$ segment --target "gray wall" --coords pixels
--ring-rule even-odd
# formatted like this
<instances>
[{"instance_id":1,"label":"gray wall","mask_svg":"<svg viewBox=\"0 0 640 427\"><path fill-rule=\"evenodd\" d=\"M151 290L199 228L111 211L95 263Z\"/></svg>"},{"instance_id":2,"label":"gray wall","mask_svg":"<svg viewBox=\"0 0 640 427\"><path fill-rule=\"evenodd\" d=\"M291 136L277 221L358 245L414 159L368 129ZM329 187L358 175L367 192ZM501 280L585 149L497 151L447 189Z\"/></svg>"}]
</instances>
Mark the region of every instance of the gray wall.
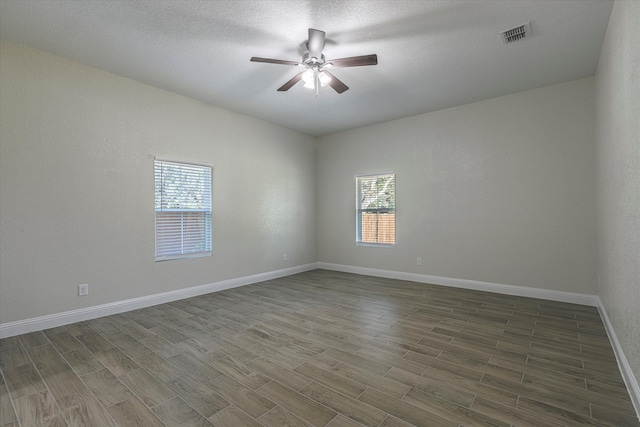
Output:
<instances>
[{"instance_id":1,"label":"gray wall","mask_svg":"<svg viewBox=\"0 0 640 427\"><path fill-rule=\"evenodd\" d=\"M315 160L314 139L291 130L217 108L26 47L3 41L0 48L0 240L0 323L4 323L265 272L316 262ZM213 257L154 263L154 201L153 157L213 164ZM89 283L90 296L78 298L76 285ZM282 262L286 252L289 262Z\"/></svg>"},{"instance_id":2,"label":"gray wall","mask_svg":"<svg viewBox=\"0 0 640 427\"><path fill-rule=\"evenodd\" d=\"M318 255L321 262L555 290L591 294L596 294L596 263L594 137L594 85L592 77L580 80L318 138ZM392 248L355 246L355 175L388 171L396 172L397 220L397 245ZM416 257L422 257L423 266L416 265Z\"/></svg>"},{"instance_id":3,"label":"gray wall","mask_svg":"<svg viewBox=\"0 0 640 427\"><path fill-rule=\"evenodd\" d=\"M636 378L640 383L640 44L640 1L618 1L614 4L596 75L597 101L597 159L598 271L600 278L599 294Z\"/></svg>"}]
</instances>

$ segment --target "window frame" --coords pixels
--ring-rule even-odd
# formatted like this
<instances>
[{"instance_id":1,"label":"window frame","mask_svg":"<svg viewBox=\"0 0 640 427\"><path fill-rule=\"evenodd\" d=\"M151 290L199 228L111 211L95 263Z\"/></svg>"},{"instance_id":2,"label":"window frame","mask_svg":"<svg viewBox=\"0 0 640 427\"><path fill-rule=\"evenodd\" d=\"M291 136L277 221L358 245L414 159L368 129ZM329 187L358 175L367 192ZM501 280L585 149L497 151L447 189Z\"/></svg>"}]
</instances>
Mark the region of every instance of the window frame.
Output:
<instances>
[{"instance_id":1,"label":"window frame","mask_svg":"<svg viewBox=\"0 0 640 427\"><path fill-rule=\"evenodd\" d=\"M385 247L394 247L397 243L396 208L396 173L392 171L390 172L386 172L367 174L363 174L355 175L356 191L356 246L362 246ZM361 180L368 178L386 177L387 176L392 176L394 189L393 196L393 208L386 207L382 208L368 208L362 209L361 206L362 193ZM393 213L394 217L393 224L393 243L363 241L362 231L362 214L366 212L383 214L384 213ZM377 231L376 236L376 240L379 240L379 234Z\"/></svg>"},{"instance_id":2,"label":"window frame","mask_svg":"<svg viewBox=\"0 0 640 427\"><path fill-rule=\"evenodd\" d=\"M161 158L154 158L154 250L155 262L172 260L205 257L212 255L213 241L212 234L212 208L213 166L208 164ZM163 194L164 183L161 172L158 178L158 165L162 169L162 165L175 165L186 169L201 170L202 174L194 174L195 178L201 175L204 179L201 186L201 206L197 208L191 207L165 207L162 198L158 199L158 194ZM167 216L176 216L168 221L175 221L179 213L179 231L173 230L169 231L174 239L179 238L179 243L174 240L174 245L181 246L179 250L170 251L162 250L161 240L158 233L167 225L162 223L162 220L167 221ZM185 221L195 214L196 226L185 226ZM185 246L201 246L200 248L185 250ZM194 244L189 238L194 236L199 237ZM189 231L196 231L196 234L188 234ZM201 219L197 218L198 214L203 214ZM198 225L198 220L203 225ZM158 187L160 181L160 192Z\"/></svg>"}]
</instances>

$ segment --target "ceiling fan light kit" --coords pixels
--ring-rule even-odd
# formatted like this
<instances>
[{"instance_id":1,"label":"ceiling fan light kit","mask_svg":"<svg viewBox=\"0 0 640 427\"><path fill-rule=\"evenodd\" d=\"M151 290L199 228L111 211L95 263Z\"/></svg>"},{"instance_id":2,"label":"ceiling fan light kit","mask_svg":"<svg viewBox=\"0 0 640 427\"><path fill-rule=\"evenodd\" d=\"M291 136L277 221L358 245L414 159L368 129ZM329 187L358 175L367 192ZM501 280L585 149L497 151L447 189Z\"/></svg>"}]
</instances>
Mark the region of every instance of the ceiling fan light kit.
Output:
<instances>
[{"instance_id":1,"label":"ceiling fan light kit","mask_svg":"<svg viewBox=\"0 0 640 427\"><path fill-rule=\"evenodd\" d=\"M328 74L322 71L307 69L302 76L302 80L305 82L304 87L313 89L317 86L316 83L319 82L322 87L327 85L331 79Z\"/></svg>"},{"instance_id":2,"label":"ceiling fan light kit","mask_svg":"<svg viewBox=\"0 0 640 427\"><path fill-rule=\"evenodd\" d=\"M257 57L252 57L249 61L286 65L290 65L302 67L306 69L296 75L279 88L278 91L286 91L301 80L304 82L304 87L314 89L317 98L319 95L319 88L329 84L339 95L350 88L328 71L329 69L373 65L377 65L377 55L375 54L336 59L327 61L322 51L325 44L325 32L310 28L308 29L309 37L307 43L308 52L303 55L301 62Z\"/></svg>"}]
</instances>

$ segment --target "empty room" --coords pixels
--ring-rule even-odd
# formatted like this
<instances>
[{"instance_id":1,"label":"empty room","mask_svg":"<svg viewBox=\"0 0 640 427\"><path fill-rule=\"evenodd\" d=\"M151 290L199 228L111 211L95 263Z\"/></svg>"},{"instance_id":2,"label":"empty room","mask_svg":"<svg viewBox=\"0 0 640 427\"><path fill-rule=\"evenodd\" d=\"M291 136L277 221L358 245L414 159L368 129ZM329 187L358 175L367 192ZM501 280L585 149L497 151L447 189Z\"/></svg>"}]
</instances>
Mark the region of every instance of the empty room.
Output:
<instances>
[{"instance_id":1,"label":"empty room","mask_svg":"<svg viewBox=\"0 0 640 427\"><path fill-rule=\"evenodd\" d=\"M507 426L640 426L640 1L628 0L316 0L283 1L235 0L0 0L0 427L55 426Z\"/></svg>"}]
</instances>

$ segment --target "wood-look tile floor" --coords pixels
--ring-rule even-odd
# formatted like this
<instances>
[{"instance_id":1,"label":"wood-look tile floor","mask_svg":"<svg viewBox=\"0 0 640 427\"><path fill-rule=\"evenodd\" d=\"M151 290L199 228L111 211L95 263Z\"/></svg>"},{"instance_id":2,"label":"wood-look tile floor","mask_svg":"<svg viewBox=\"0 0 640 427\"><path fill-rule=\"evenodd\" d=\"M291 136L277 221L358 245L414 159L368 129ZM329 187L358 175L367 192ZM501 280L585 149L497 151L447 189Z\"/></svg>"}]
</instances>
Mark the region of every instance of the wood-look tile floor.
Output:
<instances>
[{"instance_id":1,"label":"wood-look tile floor","mask_svg":"<svg viewBox=\"0 0 640 427\"><path fill-rule=\"evenodd\" d=\"M640 426L597 310L590 307L318 270L297 275L130 312L0 340L0 426L212 426L460 426Z\"/></svg>"}]
</instances>

